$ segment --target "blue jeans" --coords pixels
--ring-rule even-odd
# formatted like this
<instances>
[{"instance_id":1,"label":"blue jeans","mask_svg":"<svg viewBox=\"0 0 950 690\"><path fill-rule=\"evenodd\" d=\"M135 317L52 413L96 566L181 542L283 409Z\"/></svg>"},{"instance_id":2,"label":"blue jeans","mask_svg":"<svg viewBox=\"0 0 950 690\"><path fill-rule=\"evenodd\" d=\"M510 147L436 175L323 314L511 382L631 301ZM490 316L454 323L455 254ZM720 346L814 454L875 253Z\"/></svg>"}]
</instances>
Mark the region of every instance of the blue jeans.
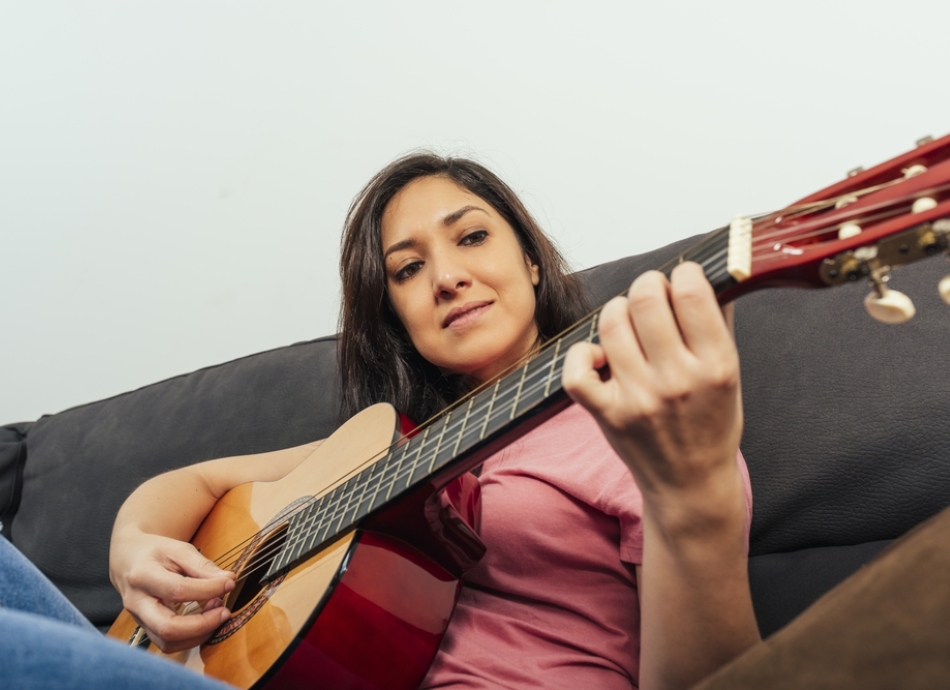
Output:
<instances>
[{"instance_id":1,"label":"blue jeans","mask_svg":"<svg viewBox=\"0 0 950 690\"><path fill-rule=\"evenodd\" d=\"M93 688L116 690L222 690L229 687L205 678L179 665L104 637L82 615L29 561L4 538L0 536L0 687L28 690L71 690Z\"/></svg>"}]
</instances>

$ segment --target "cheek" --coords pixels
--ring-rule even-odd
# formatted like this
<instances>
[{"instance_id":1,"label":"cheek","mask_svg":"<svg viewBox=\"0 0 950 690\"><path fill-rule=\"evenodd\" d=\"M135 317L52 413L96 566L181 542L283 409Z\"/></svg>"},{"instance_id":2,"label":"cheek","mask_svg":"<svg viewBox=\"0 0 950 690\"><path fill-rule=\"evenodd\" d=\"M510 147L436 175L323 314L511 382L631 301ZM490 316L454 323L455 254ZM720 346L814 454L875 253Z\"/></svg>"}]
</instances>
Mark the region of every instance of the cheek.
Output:
<instances>
[{"instance_id":1,"label":"cheek","mask_svg":"<svg viewBox=\"0 0 950 690\"><path fill-rule=\"evenodd\" d=\"M408 334L410 342L420 351L424 348L424 344L432 338L431 311L424 308L420 300L412 298L402 293L396 296L390 296L390 306Z\"/></svg>"}]
</instances>

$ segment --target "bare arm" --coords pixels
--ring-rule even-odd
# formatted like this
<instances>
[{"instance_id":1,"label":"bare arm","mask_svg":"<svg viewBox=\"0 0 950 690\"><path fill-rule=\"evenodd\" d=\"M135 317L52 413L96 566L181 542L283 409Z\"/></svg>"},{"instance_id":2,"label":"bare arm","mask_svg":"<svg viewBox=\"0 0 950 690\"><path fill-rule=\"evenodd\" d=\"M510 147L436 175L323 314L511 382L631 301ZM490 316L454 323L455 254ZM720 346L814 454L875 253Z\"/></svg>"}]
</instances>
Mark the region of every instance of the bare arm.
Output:
<instances>
[{"instance_id":1,"label":"bare arm","mask_svg":"<svg viewBox=\"0 0 950 690\"><path fill-rule=\"evenodd\" d=\"M634 282L628 298L613 300L604 307L600 320L601 346L584 345L572 347L564 371L565 390L594 415L609 441L630 468L644 497L644 550L642 566L636 568L641 604L640 688L687 688L759 640L749 592L744 534L745 508L742 480L735 460L742 424L737 354L727 325L721 315L712 290L698 265L684 263L674 271L671 284L660 273L647 273ZM597 370L609 362L610 378L603 382Z\"/></svg>"},{"instance_id":2,"label":"bare arm","mask_svg":"<svg viewBox=\"0 0 950 690\"><path fill-rule=\"evenodd\" d=\"M212 460L160 475L146 482L133 492L120 509L114 525L110 548L110 578L122 597L124 606L146 630L154 643L165 652L188 648L201 642L231 614L221 604L221 598L233 588L233 574L219 569L187 542L220 497L237 485L251 481L272 481L284 477L316 449L320 441L288 450ZM208 602L201 614L178 616L173 608L176 603L192 601Z\"/></svg>"}]
</instances>

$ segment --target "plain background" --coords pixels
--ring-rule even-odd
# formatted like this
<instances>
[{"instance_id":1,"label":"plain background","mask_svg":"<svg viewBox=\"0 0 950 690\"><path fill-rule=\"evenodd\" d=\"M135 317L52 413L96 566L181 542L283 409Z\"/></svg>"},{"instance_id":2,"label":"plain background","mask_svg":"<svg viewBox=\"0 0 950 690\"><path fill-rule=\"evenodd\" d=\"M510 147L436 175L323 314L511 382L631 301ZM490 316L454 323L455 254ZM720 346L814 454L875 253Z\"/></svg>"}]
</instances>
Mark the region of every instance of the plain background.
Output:
<instances>
[{"instance_id":1,"label":"plain background","mask_svg":"<svg viewBox=\"0 0 950 690\"><path fill-rule=\"evenodd\" d=\"M950 57L946 45L950 6L946 0L749 2L576 2L541 0L458 2L33 2L0 3L0 363L0 422L28 420L217 362L334 332L337 317L339 232L350 200L373 173L397 156L420 147L476 157L500 173L518 192L579 269L720 226L739 213L774 209L839 180L852 166L877 164L912 147L917 137L950 133Z\"/></svg>"}]
</instances>

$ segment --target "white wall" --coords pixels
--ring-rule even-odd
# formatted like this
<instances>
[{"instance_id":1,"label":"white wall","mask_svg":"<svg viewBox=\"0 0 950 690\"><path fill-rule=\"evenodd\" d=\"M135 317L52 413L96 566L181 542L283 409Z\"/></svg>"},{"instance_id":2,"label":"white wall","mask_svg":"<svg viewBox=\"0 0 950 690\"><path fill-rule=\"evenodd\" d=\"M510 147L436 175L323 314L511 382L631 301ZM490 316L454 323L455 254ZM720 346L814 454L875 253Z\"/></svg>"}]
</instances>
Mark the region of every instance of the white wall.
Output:
<instances>
[{"instance_id":1,"label":"white wall","mask_svg":"<svg viewBox=\"0 0 950 690\"><path fill-rule=\"evenodd\" d=\"M377 169L406 150L422 146L478 156L510 181L580 269L718 226L740 212L772 209L827 185L858 164L875 164L912 146L916 137L950 132L950 96L946 42L950 5L946 0L749 2L580 2L541 0L458 2L28 2L0 4L0 422L30 419L210 364L334 331L336 315L338 234L350 198Z\"/></svg>"}]
</instances>

